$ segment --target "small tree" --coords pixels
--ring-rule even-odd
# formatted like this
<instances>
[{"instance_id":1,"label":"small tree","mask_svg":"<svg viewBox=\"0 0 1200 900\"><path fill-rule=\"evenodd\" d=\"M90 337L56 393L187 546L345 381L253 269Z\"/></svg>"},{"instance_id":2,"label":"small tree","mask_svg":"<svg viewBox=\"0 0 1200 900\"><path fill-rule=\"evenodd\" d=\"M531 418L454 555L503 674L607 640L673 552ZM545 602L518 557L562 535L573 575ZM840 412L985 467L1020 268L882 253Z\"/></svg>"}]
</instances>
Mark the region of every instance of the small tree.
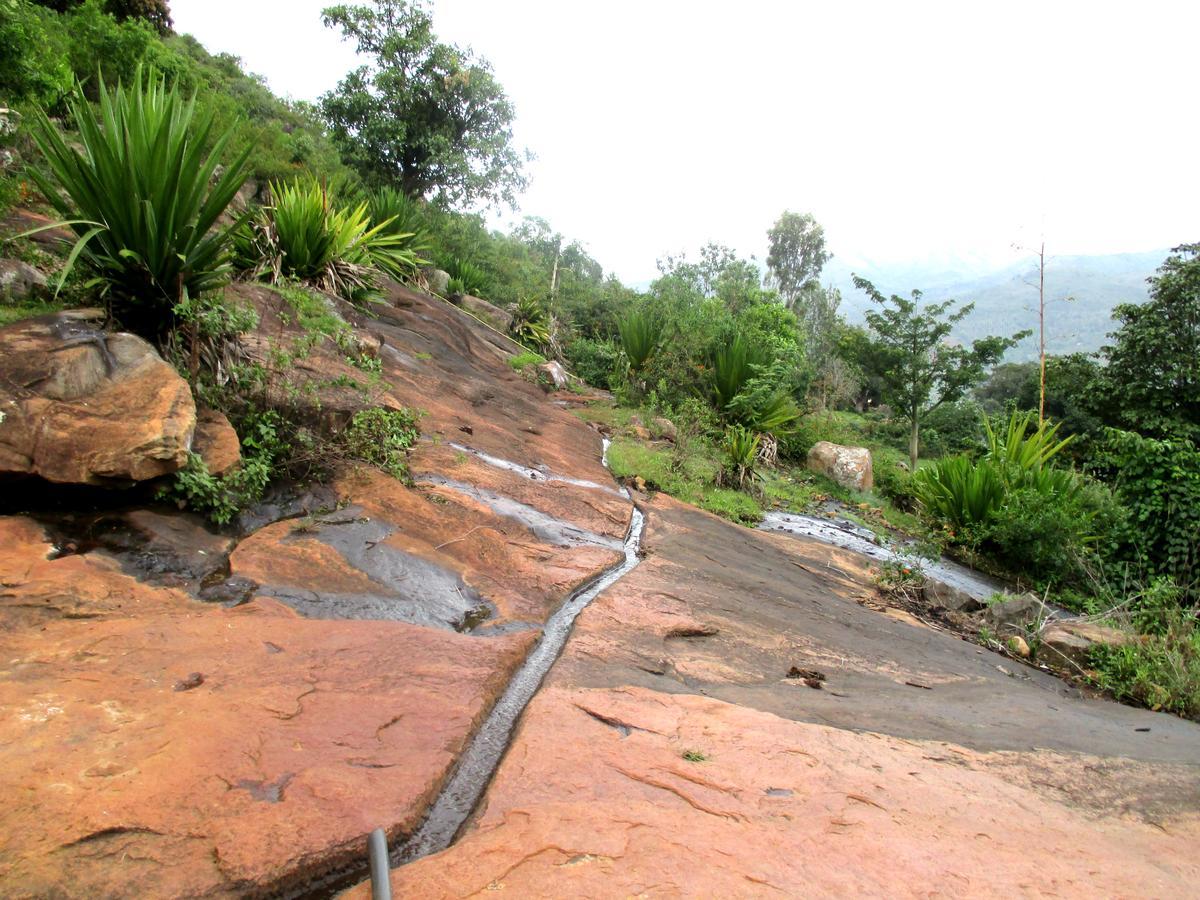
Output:
<instances>
[{"instance_id":1,"label":"small tree","mask_svg":"<svg viewBox=\"0 0 1200 900\"><path fill-rule=\"evenodd\" d=\"M882 380L881 393L885 402L904 414L910 424L909 455L914 471L918 462L920 422L932 411L945 403L956 400L985 378L987 368L999 361L1005 352L1030 333L1026 331L1009 338L991 336L974 341L970 349L947 341L953 327L974 309L973 303L955 309L955 300L921 306L921 291L914 290L910 299L894 295L886 298L867 280L855 275L853 283L881 308L868 311L866 317L871 330L870 349L877 362Z\"/></svg>"},{"instance_id":2,"label":"small tree","mask_svg":"<svg viewBox=\"0 0 1200 900\"><path fill-rule=\"evenodd\" d=\"M348 162L370 183L398 185L410 197L436 196L452 204L504 201L511 203L526 183L522 166L527 157L512 148L513 108L487 62L468 51L438 41L432 29L432 18L421 0L374 0L370 6L340 5L324 9L323 21L357 43L358 52L375 60L349 73L335 89L322 97L321 106L334 140Z\"/></svg>"}]
</instances>

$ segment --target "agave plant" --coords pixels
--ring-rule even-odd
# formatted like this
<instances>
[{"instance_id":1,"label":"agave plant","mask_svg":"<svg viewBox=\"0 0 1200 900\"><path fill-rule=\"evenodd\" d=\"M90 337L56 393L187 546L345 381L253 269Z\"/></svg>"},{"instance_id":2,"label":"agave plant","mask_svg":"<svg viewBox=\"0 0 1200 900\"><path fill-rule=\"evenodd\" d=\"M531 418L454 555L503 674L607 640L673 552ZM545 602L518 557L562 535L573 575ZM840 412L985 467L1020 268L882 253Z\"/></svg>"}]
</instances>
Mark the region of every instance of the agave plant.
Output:
<instances>
[{"instance_id":1,"label":"agave plant","mask_svg":"<svg viewBox=\"0 0 1200 900\"><path fill-rule=\"evenodd\" d=\"M549 343L551 335L549 318L544 308L536 299L522 296L512 308L513 320L509 330L511 336L520 342L540 349Z\"/></svg>"},{"instance_id":2,"label":"agave plant","mask_svg":"<svg viewBox=\"0 0 1200 900\"><path fill-rule=\"evenodd\" d=\"M366 201L352 207L343 207L336 202L327 188L311 176L291 182L270 184L271 204L263 209L258 220L252 225L249 240L245 232L238 237L239 252L242 256L258 254L266 263L258 268L275 280L286 277L308 282L324 290L340 294L348 299L360 299L373 293L377 285L376 272L382 272L398 280L408 278L422 261L405 243L406 234L386 232L388 221L372 226Z\"/></svg>"},{"instance_id":3,"label":"agave plant","mask_svg":"<svg viewBox=\"0 0 1200 900\"><path fill-rule=\"evenodd\" d=\"M471 261L455 256L448 256L442 260L444 268L456 282L460 289L457 293L469 294L475 296L485 296L491 293L490 286L490 278L483 269Z\"/></svg>"},{"instance_id":4,"label":"agave plant","mask_svg":"<svg viewBox=\"0 0 1200 900\"><path fill-rule=\"evenodd\" d=\"M997 434L988 421L984 420L988 443L985 459L999 467L1009 488L1031 488L1044 495L1051 494L1071 496L1082 488L1082 482L1074 472L1051 467L1048 463L1074 439L1073 435L1061 440L1056 438L1060 425L1043 421L1031 432L1033 412L1023 414L1015 413L1010 417L1004 434Z\"/></svg>"},{"instance_id":5,"label":"agave plant","mask_svg":"<svg viewBox=\"0 0 1200 900\"><path fill-rule=\"evenodd\" d=\"M1083 489L1083 481L1073 471L1053 468L1049 463L1069 442L1070 438L1057 440L1058 426L1043 422L1031 433L1032 414L1013 413L1003 434L998 434L985 419L989 448L982 459L974 462L964 455L945 458L917 471L913 476L914 490L926 512L933 517L956 527L983 524L999 509L1011 492L1019 490L1032 490L1044 496L1056 496L1068 499Z\"/></svg>"},{"instance_id":6,"label":"agave plant","mask_svg":"<svg viewBox=\"0 0 1200 900\"><path fill-rule=\"evenodd\" d=\"M619 319L617 323L622 345L632 371L640 372L657 349L662 336L662 324L646 310L632 309Z\"/></svg>"},{"instance_id":7,"label":"agave plant","mask_svg":"<svg viewBox=\"0 0 1200 900\"><path fill-rule=\"evenodd\" d=\"M78 86L67 106L78 129L82 151L74 149L40 109L34 115L33 137L49 168L49 177L33 168L28 172L52 206L67 219L55 225L69 225L78 237L63 268L59 287L78 261L92 271L116 314L126 326L159 337L172 323L171 309L188 295L196 296L220 286L229 275L229 240L239 221L219 226L218 221L248 176L249 146L218 174L218 166L233 130L218 135L207 152L213 125L212 113L196 116L195 98L186 99L160 75L138 68L132 87L99 85L99 120Z\"/></svg>"},{"instance_id":8,"label":"agave plant","mask_svg":"<svg viewBox=\"0 0 1200 900\"><path fill-rule=\"evenodd\" d=\"M974 462L964 455L943 458L918 470L913 475L912 481L914 492L928 515L957 529L985 522L999 509L1005 498L1007 490L999 468L987 460Z\"/></svg>"},{"instance_id":9,"label":"agave plant","mask_svg":"<svg viewBox=\"0 0 1200 900\"><path fill-rule=\"evenodd\" d=\"M725 411L739 394L761 366L767 362L765 355L740 334L736 334L732 340L720 347L713 353L711 370L710 383L714 404L719 411Z\"/></svg>"},{"instance_id":10,"label":"agave plant","mask_svg":"<svg viewBox=\"0 0 1200 900\"><path fill-rule=\"evenodd\" d=\"M383 227L384 231L401 238L404 247L419 257L423 257L432 249L431 235L425 225L421 208L418 203L403 193L390 187L384 187L369 195L367 202L371 225ZM423 265L428 263L428 259L420 258L419 263Z\"/></svg>"},{"instance_id":11,"label":"agave plant","mask_svg":"<svg viewBox=\"0 0 1200 900\"><path fill-rule=\"evenodd\" d=\"M725 457L721 475L721 482L742 491L762 476L757 470L761 440L761 435L739 425L733 425L726 430L723 447Z\"/></svg>"}]
</instances>

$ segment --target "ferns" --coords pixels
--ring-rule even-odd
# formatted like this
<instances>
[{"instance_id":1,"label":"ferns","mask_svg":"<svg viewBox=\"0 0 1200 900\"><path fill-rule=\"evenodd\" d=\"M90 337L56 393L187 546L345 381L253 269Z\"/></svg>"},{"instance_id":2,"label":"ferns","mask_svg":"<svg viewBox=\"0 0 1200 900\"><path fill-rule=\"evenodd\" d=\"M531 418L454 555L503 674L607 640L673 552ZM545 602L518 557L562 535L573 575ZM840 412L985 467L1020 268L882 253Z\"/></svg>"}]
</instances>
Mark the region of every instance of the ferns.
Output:
<instances>
[{"instance_id":1,"label":"ferns","mask_svg":"<svg viewBox=\"0 0 1200 900\"><path fill-rule=\"evenodd\" d=\"M483 269L471 261L455 256L447 256L442 260L443 268L451 275L452 287L451 293L467 294L474 296L486 296L491 293L491 279Z\"/></svg>"}]
</instances>

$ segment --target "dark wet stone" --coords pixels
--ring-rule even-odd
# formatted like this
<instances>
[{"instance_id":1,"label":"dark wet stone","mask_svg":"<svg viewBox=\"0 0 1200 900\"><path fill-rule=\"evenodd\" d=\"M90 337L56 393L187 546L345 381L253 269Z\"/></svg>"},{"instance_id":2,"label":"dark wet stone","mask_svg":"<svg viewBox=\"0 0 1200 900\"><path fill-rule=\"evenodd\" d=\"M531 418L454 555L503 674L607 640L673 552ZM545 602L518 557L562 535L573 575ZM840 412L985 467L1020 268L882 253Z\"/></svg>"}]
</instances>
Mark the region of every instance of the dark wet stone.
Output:
<instances>
[{"instance_id":1,"label":"dark wet stone","mask_svg":"<svg viewBox=\"0 0 1200 900\"><path fill-rule=\"evenodd\" d=\"M259 587L257 583L250 579L239 576L231 576L204 586L199 592L199 598L205 602L220 603L230 607L240 605L249 601Z\"/></svg>"}]
</instances>

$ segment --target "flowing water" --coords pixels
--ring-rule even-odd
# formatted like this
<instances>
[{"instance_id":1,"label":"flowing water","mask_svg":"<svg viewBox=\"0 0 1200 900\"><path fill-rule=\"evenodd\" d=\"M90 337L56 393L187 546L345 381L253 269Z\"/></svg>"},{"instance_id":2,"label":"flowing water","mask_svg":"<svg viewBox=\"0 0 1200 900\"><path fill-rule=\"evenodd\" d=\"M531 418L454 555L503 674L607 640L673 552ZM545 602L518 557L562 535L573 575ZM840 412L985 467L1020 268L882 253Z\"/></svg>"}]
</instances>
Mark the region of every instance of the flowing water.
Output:
<instances>
[{"instance_id":1,"label":"flowing water","mask_svg":"<svg viewBox=\"0 0 1200 900\"><path fill-rule=\"evenodd\" d=\"M579 613L601 593L638 565L645 516L633 506L628 531L621 545L625 559L574 591L548 619L537 642L475 734L418 829L390 853L392 865L401 865L449 848L477 806L511 740L517 720L539 688L545 676L562 651ZM474 496L501 513L568 543L605 543L608 539L578 529L565 532L557 531L553 521L529 507L491 492L428 474L420 480L438 483ZM486 463L536 479L563 482L629 496L627 491L530 468L456 444L455 448L473 454ZM367 876L366 866L357 863L351 871L336 872L292 895L311 898L330 897ZM608 439L603 439L602 460L607 467Z\"/></svg>"},{"instance_id":2,"label":"flowing water","mask_svg":"<svg viewBox=\"0 0 1200 900\"><path fill-rule=\"evenodd\" d=\"M947 586L960 590L976 600L986 603L994 594L1006 592L1005 584L946 558L931 561L919 557L910 548L902 544L891 546L880 543L875 534L866 529L844 520L833 520L799 514L771 511L766 513L758 528L806 537L828 544L853 551L883 562L900 562L921 569L926 577Z\"/></svg>"}]
</instances>

